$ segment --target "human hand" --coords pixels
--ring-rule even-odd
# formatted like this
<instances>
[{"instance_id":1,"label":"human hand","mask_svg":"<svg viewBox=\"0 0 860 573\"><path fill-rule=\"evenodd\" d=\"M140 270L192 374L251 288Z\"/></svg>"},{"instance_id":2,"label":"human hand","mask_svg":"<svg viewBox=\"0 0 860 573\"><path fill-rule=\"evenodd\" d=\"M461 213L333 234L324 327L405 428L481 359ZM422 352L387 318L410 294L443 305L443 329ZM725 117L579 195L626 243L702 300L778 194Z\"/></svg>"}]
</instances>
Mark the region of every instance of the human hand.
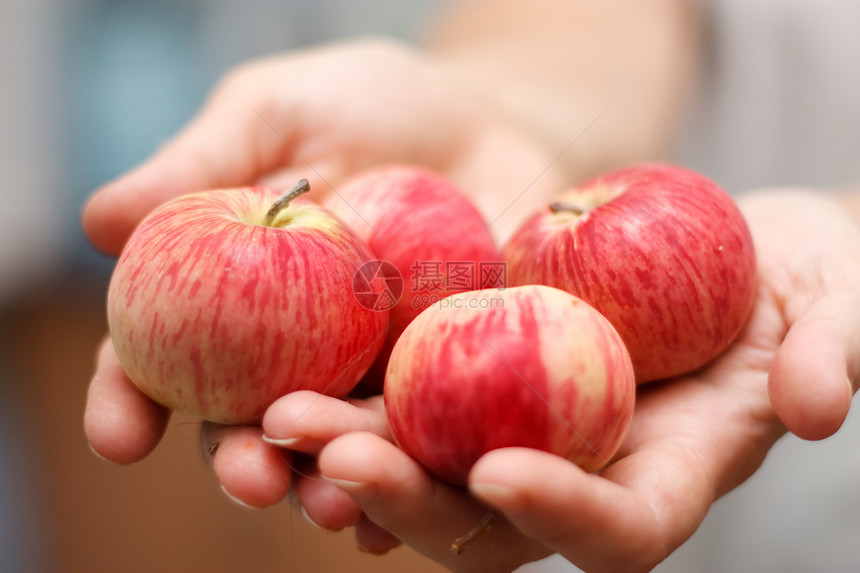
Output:
<instances>
[{"instance_id":1,"label":"human hand","mask_svg":"<svg viewBox=\"0 0 860 573\"><path fill-rule=\"evenodd\" d=\"M405 162L423 165L449 177L473 197L497 233L503 233L518 212L558 185L549 155L533 137L520 128L486 92L471 88L468 81L429 57L396 43L372 40L321 48L250 63L227 75L198 116L182 132L136 170L102 187L87 203L83 218L84 228L95 245L110 253L117 253L140 220L157 205L179 194L204 189L266 183L291 185L302 176L311 180L317 197L336 191L340 181L360 170L382 163ZM143 459L158 445L170 414L138 391L122 371L109 341L101 347L87 402L84 430L95 453L122 464ZM211 459L225 490L244 503L262 507L280 500L289 484L289 460L261 440L260 429L226 429L206 425L204 441L220 444ZM236 469L234 449L271 469L251 477ZM508 208L523 194L515 209Z\"/></svg>"},{"instance_id":2,"label":"human hand","mask_svg":"<svg viewBox=\"0 0 860 573\"><path fill-rule=\"evenodd\" d=\"M554 550L587 571L645 571L656 565L695 531L713 501L746 480L758 467L773 444L788 428L805 438L821 438L837 430L848 409L856 375L858 348L852 345L860 327L860 297L853 287L860 268L860 230L837 206L813 194L789 191L753 193L739 199L755 238L760 266L760 284L754 311L739 339L719 358L697 373L642 387L628 438L613 462L599 474L587 474L562 459L540 452L522 449L499 450L483 456L470 473L470 494L432 480L419 466L389 441L385 430L341 434L319 450L320 490L333 485L348 493L371 521L412 547L456 571L505 571ZM264 422L267 435L301 444L302 409L290 406L291 396L269 411ZM498 522L460 556L450 553L450 543L478 522L487 507L494 507L500 515ZM340 510L311 495L298 499L320 515L337 514ZM325 411L331 399L319 398L315 407Z\"/></svg>"}]
</instances>

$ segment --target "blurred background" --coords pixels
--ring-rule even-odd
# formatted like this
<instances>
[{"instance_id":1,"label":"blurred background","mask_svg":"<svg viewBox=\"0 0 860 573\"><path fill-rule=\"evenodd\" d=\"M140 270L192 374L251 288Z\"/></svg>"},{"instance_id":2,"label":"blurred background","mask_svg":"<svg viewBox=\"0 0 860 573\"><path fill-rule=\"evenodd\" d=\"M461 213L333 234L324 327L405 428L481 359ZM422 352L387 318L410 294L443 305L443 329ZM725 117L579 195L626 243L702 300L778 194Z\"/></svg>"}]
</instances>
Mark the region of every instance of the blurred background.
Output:
<instances>
[{"instance_id":1,"label":"blurred background","mask_svg":"<svg viewBox=\"0 0 860 573\"><path fill-rule=\"evenodd\" d=\"M0 572L271 571L441 571L405 548L381 559L356 552L351 533L327 534L309 526L286 505L262 511L246 510L227 501L198 453L196 420L175 417L163 444L149 459L128 468L98 460L89 450L80 424L94 349L105 331L104 294L113 261L91 249L80 231L78 214L90 191L138 163L189 119L219 76L236 63L255 56L366 32L414 40L440 2L335 1L215 0L0 0L0 201ZM821 32L810 37L795 30L803 2L783 2L781 19L768 18L777 2L723 2L714 30L721 62L677 158L710 174L732 191L773 184L837 185L860 181L860 123L841 111L860 102L856 53L850 51L858 27L858 3L847 0L826 3L843 9L800 19ZM844 431L824 443L808 444L788 437L777 445L759 475L718 503L694 539L660 567L659 571L852 571L860 568L860 458L856 450L860 429L855 412ZM769 81L759 72L785 65L797 66L791 85ZM852 67L828 74L814 62L825 60L842 67L849 55ZM759 41L753 55L736 47Z\"/></svg>"}]
</instances>

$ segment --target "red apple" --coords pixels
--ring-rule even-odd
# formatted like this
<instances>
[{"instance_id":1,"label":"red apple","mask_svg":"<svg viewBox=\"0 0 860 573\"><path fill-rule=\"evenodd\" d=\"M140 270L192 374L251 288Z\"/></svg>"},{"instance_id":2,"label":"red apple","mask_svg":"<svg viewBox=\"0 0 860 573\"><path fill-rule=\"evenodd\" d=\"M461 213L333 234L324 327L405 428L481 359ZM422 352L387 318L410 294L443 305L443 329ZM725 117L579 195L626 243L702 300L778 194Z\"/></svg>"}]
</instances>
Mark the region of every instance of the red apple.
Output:
<instances>
[{"instance_id":1,"label":"red apple","mask_svg":"<svg viewBox=\"0 0 860 573\"><path fill-rule=\"evenodd\" d=\"M504 265L484 218L459 188L442 176L421 168L410 166L385 166L367 172L347 181L325 204L328 209L347 223L370 248L377 258L392 265L402 278L402 288L399 299L390 309L389 333L386 344L371 372L369 384L379 390L391 348L405 327L425 308L434 302L451 294L493 286L504 286Z\"/></svg>"},{"instance_id":2,"label":"red apple","mask_svg":"<svg viewBox=\"0 0 860 573\"><path fill-rule=\"evenodd\" d=\"M531 217L511 238L503 250L511 285L542 284L558 287L586 300L611 321L627 345L639 383L681 374L699 368L721 353L736 337L750 314L756 288L756 263L753 244L746 222L730 196L711 180L693 171L670 165L638 165L600 176L563 194L558 201Z\"/></svg>"},{"instance_id":3,"label":"red apple","mask_svg":"<svg viewBox=\"0 0 860 573\"><path fill-rule=\"evenodd\" d=\"M398 445L437 478L455 484L465 484L470 467L484 454L493 449L516 446L534 448L557 454L591 472L604 466L615 454L629 426L634 407L635 383L631 360L617 332L606 319L584 301L552 287L532 285L507 289L488 289L452 295L422 312L403 332L392 352L385 379L384 400L390 428Z\"/></svg>"},{"instance_id":4,"label":"red apple","mask_svg":"<svg viewBox=\"0 0 860 573\"><path fill-rule=\"evenodd\" d=\"M108 291L108 321L113 344L126 374L146 395L169 408L185 411L219 423L238 424L258 423L266 407L281 395L306 388L334 396L346 395L369 367L384 342L388 313L371 311L360 305L351 292L356 269L371 258L367 247L343 224L314 203L301 201L288 206L292 197L262 187L203 192L180 197L158 208L137 227L117 262ZM292 195L306 190L307 182L303 180Z\"/></svg>"}]
</instances>

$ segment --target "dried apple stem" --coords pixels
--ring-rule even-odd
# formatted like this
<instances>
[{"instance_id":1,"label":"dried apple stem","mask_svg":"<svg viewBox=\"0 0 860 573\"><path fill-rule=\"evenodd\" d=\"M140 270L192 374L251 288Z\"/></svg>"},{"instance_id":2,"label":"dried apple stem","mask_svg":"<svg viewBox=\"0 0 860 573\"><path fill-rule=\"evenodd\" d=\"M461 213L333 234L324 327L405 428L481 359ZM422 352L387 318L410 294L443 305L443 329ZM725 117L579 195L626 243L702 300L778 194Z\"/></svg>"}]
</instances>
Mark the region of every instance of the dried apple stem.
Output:
<instances>
[{"instance_id":1,"label":"dried apple stem","mask_svg":"<svg viewBox=\"0 0 860 573\"><path fill-rule=\"evenodd\" d=\"M451 546L451 551L455 554L459 555L481 535L491 527L497 518L497 514L494 509L490 509L476 526L465 535L456 539Z\"/></svg>"},{"instance_id":2,"label":"dried apple stem","mask_svg":"<svg viewBox=\"0 0 860 573\"><path fill-rule=\"evenodd\" d=\"M311 190L307 179L300 179L294 186L275 201L266 214L263 222L264 226L271 226L281 211L287 207L297 197Z\"/></svg>"},{"instance_id":3,"label":"dried apple stem","mask_svg":"<svg viewBox=\"0 0 860 573\"><path fill-rule=\"evenodd\" d=\"M580 206L572 203L566 202L552 202L549 206L551 212L554 213L563 212L567 212L571 213L575 215L581 215L586 211Z\"/></svg>"}]
</instances>

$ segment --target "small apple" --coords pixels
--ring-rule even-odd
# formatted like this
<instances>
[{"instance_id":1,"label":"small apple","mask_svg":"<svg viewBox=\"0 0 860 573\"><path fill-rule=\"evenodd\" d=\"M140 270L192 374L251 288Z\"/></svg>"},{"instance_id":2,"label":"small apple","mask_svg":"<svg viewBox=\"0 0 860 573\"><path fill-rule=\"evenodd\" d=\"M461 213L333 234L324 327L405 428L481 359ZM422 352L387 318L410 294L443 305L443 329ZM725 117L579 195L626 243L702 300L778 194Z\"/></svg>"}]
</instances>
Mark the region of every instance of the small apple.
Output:
<instances>
[{"instance_id":1,"label":"small apple","mask_svg":"<svg viewBox=\"0 0 860 573\"><path fill-rule=\"evenodd\" d=\"M628 428L634 408L635 382L630 357L614 327L590 305L564 291L546 286L533 285L506 289L487 289L451 295L423 311L404 331L393 349L387 369L384 392L385 407L391 431L398 445L438 479L454 484L465 485L470 467L484 454L493 449L517 446L539 449L559 455L591 472L604 466L616 452Z\"/></svg>"},{"instance_id":2,"label":"small apple","mask_svg":"<svg viewBox=\"0 0 860 573\"><path fill-rule=\"evenodd\" d=\"M340 221L309 201L289 202L309 187L304 179L291 191L280 198L276 191L260 187L202 192L179 197L154 210L136 229L119 258L109 286L107 314L112 341L122 367L134 384L158 403L224 424L249 424L259 422L266 407L282 395L302 388L336 396L347 395L372 363L384 342L388 313L371 311L361 306L352 294L352 281L357 268L371 258L368 248Z\"/></svg>"},{"instance_id":3,"label":"small apple","mask_svg":"<svg viewBox=\"0 0 860 573\"><path fill-rule=\"evenodd\" d=\"M699 368L721 353L736 337L750 314L756 290L756 263L753 242L744 218L730 196L711 180L695 172L677 166L650 164L629 167L598 177L564 193L557 201L525 222L503 248L510 285L543 284L558 287L584 299L610 320L627 344L639 383L681 374Z\"/></svg>"},{"instance_id":4,"label":"small apple","mask_svg":"<svg viewBox=\"0 0 860 573\"><path fill-rule=\"evenodd\" d=\"M441 175L419 167L393 165L373 169L350 179L326 201L325 206L349 225L379 259L393 266L403 280L400 299L390 308L389 334L386 343L368 377L368 384L379 389L391 349L402 331L422 310L434 302L451 294L493 286L504 286L504 265L484 218L462 191Z\"/></svg>"}]
</instances>

